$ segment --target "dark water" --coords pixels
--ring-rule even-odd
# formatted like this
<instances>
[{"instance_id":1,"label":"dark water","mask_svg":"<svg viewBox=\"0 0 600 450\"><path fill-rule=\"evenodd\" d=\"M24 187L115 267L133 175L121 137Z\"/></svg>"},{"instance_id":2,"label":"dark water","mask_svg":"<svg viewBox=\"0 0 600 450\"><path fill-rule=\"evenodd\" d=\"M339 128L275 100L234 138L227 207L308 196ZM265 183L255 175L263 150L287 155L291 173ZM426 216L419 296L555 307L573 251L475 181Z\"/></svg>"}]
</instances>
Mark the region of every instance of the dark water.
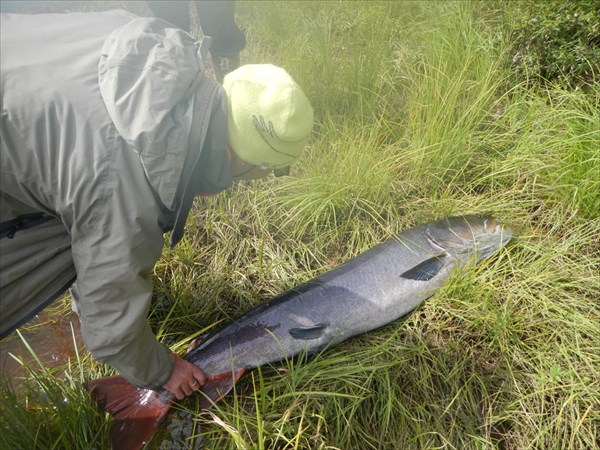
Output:
<instances>
[{"instance_id":1,"label":"dark water","mask_svg":"<svg viewBox=\"0 0 600 450\"><path fill-rule=\"evenodd\" d=\"M86 351L84 347L77 315L63 305L52 308L47 308L19 329L24 339L31 348L37 357L46 368L60 372L62 367L66 365L68 361L76 358L76 346L81 357ZM0 379L10 379L12 385L16 388L20 386L20 381L25 375L25 371L22 366L14 357L21 359L28 367L34 370L40 369L39 365L21 338L14 332L0 342Z\"/></svg>"}]
</instances>

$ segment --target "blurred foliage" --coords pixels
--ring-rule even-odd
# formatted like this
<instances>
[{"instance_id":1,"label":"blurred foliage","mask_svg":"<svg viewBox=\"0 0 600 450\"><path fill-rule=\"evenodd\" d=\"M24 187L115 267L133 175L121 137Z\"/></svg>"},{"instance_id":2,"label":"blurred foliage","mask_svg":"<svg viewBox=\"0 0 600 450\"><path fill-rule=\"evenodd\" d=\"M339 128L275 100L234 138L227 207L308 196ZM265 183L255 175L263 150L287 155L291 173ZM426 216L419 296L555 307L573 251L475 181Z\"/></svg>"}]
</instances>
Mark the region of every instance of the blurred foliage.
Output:
<instances>
[{"instance_id":1,"label":"blurred foliage","mask_svg":"<svg viewBox=\"0 0 600 450\"><path fill-rule=\"evenodd\" d=\"M545 84L549 82L557 82L565 88L584 88L598 81L600 66L600 2L596 0L580 0L576 1L554 0L536 1L532 0L513 2L501 2L505 24L512 46L512 64L517 70L518 77L527 79L533 84Z\"/></svg>"}]
</instances>

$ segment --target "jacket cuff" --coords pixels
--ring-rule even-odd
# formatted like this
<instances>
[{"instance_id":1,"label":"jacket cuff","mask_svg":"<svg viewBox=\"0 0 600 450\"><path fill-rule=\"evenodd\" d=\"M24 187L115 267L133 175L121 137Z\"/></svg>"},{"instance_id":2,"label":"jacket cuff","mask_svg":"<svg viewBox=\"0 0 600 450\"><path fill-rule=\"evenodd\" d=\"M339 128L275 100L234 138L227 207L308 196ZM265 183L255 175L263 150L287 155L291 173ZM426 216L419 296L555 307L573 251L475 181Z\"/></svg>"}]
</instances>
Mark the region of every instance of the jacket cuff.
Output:
<instances>
[{"instance_id":1,"label":"jacket cuff","mask_svg":"<svg viewBox=\"0 0 600 450\"><path fill-rule=\"evenodd\" d=\"M175 361L174 356L170 349L164 345L158 342L153 335L151 340L142 338L125 344L117 353L108 357L100 358L95 358L112 366L125 378L131 383L137 386L147 389L156 389L162 387L170 377Z\"/></svg>"},{"instance_id":2,"label":"jacket cuff","mask_svg":"<svg viewBox=\"0 0 600 450\"><path fill-rule=\"evenodd\" d=\"M164 365L161 363L161 370L158 371L156 377L151 381L144 385L139 386L147 389L151 389L157 391L163 389L162 386L167 382L170 377L174 367L175 363L175 358L172 352L169 348L164 345L159 343L160 347L164 350L165 361Z\"/></svg>"}]
</instances>

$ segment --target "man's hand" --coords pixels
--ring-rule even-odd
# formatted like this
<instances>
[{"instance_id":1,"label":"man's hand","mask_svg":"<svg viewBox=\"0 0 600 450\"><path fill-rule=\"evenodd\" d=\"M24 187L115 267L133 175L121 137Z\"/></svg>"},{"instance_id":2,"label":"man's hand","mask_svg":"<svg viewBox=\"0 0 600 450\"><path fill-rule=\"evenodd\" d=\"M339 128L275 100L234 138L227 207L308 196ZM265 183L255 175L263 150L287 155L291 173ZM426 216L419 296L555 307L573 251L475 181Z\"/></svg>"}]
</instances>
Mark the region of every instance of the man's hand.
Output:
<instances>
[{"instance_id":1,"label":"man's hand","mask_svg":"<svg viewBox=\"0 0 600 450\"><path fill-rule=\"evenodd\" d=\"M174 353L175 363L170 377L163 387L164 388L175 395L178 400L181 400L198 390L206 383L207 379L205 375L201 370L191 363L185 360L178 355Z\"/></svg>"}]
</instances>

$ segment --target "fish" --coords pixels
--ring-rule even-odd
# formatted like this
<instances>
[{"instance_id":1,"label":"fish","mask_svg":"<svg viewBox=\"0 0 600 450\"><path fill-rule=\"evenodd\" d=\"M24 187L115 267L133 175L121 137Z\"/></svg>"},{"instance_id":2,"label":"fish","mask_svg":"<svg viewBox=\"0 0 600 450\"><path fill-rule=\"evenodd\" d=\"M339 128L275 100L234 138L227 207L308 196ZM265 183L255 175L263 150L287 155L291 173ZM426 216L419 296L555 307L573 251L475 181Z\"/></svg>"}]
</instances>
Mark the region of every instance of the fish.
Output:
<instances>
[{"instance_id":1,"label":"fish","mask_svg":"<svg viewBox=\"0 0 600 450\"><path fill-rule=\"evenodd\" d=\"M330 271L270 299L214 333L185 355L185 359L203 370L209 380L201 390L200 409L208 409L228 393L246 371L293 357L303 352L310 355L360 334L374 330L406 316L439 290L455 268L481 262L499 251L512 238L512 232L504 228L494 217L479 215L467 215L446 218L410 228L371 248ZM102 411L110 412L115 419L109 435L114 449L137 449L144 445L167 415L175 398L166 390L157 392L133 386L119 375L86 382L86 386Z\"/></svg>"}]
</instances>

